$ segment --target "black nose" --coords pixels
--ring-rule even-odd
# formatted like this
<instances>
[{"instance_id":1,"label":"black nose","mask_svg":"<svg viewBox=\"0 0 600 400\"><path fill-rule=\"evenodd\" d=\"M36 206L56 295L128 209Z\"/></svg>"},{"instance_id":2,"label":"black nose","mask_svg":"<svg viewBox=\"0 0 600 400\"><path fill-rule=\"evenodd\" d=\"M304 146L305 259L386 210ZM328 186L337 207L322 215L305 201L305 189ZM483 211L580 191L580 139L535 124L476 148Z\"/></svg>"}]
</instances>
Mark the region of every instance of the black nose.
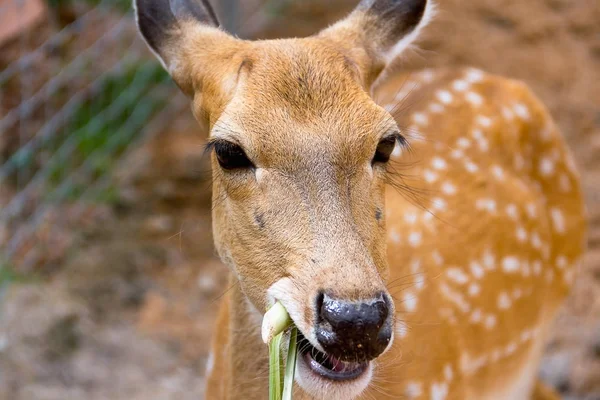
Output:
<instances>
[{"instance_id":1,"label":"black nose","mask_svg":"<svg viewBox=\"0 0 600 400\"><path fill-rule=\"evenodd\" d=\"M319 318L316 328L316 338L326 352L344 361L364 361L374 359L384 351L390 342L392 333L392 320L389 310L389 302L386 296L380 293L373 299L353 302L334 298L324 293L317 298L317 307Z\"/></svg>"}]
</instances>

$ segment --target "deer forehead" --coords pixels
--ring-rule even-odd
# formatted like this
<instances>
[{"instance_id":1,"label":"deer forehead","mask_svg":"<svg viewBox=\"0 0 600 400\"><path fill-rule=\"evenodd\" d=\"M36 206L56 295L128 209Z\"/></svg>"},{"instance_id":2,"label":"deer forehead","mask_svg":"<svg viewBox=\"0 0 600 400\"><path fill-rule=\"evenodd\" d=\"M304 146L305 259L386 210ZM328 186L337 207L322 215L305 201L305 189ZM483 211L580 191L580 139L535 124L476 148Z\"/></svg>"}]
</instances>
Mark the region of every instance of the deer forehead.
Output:
<instances>
[{"instance_id":1,"label":"deer forehead","mask_svg":"<svg viewBox=\"0 0 600 400\"><path fill-rule=\"evenodd\" d=\"M239 70L232 97L211 128L211 136L233 140L241 144L250 155L269 164L278 159L288 164L296 159L327 159L339 162L362 161L366 157L371 156L376 144L384 133L398 129L395 121L388 112L376 104L362 87L347 58L335 50L318 44L317 39L294 39L260 42L250 47L239 62Z\"/></svg>"}]
</instances>

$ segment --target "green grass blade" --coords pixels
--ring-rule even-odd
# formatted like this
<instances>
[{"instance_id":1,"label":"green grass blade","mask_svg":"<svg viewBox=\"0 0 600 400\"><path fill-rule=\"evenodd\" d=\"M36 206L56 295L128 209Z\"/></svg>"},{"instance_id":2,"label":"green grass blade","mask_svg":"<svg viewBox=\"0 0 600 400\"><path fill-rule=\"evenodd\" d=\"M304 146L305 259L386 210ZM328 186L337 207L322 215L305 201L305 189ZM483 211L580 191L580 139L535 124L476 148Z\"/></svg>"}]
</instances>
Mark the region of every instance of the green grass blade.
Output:
<instances>
[{"instance_id":1,"label":"green grass blade","mask_svg":"<svg viewBox=\"0 0 600 400\"><path fill-rule=\"evenodd\" d=\"M282 377L280 353L280 344L283 336L283 332L273 337L269 344L269 400L281 400L282 388Z\"/></svg>"},{"instance_id":2,"label":"green grass blade","mask_svg":"<svg viewBox=\"0 0 600 400\"><path fill-rule=\"evenodd\" d=\"M296 366L297 354L297 328L293 327L290 331L290 339L288 349L287 361L285 369L284 381L283 386L283 393L282 400L292 400L292 393Z\"/></svg>"}]
</instances>

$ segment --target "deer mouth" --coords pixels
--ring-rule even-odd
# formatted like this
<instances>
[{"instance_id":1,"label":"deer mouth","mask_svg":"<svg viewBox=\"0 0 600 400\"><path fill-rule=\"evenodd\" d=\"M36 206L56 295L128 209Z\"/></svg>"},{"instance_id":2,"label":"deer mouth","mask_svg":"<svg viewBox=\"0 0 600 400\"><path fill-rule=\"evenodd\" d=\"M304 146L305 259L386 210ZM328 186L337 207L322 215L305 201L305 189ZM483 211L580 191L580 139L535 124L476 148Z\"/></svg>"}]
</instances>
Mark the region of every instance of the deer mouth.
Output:
<instances>
[{"instance_id":1,"label":"deer mouth","mask_svg":"<svg viewBox=\"0 0 600 400\"><path fill-rule=\"evenodd\" d=\"M344 361L332 355L324 353L316 348L303 336L301 332L298 332L298 343L299 355L310 371L322 378L329 380L338 382L355 380L365 374L369 367L369 361L358 362Z\"/></svg>"}]
</instances>

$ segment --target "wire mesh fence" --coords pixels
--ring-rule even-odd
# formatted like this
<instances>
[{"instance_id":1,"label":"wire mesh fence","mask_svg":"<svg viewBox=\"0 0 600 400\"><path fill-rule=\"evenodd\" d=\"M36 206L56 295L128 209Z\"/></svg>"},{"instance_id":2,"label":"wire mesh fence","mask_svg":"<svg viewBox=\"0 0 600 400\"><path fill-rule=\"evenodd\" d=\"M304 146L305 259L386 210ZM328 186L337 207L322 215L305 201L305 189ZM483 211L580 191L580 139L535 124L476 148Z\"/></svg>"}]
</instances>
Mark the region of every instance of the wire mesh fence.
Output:
<instances>
[{"instance_id":1,"label":"wire mesh fence","mask_svg":"<svg viewBox=\"0 0 600 400\"><path fill-rule=\"evenodd\" d=\"M0 286L4 286L21 273L46 269L59 264L74 242L72 232L116 199L117 189L113 183L113 172L131 150L158 131L187 106L187 102L148 50L137 33L129 0L0 0ZM277 8L287 1L239 0L214 2L224 28L238 35L252 36Z\"/></svg>"}]
</instances>

